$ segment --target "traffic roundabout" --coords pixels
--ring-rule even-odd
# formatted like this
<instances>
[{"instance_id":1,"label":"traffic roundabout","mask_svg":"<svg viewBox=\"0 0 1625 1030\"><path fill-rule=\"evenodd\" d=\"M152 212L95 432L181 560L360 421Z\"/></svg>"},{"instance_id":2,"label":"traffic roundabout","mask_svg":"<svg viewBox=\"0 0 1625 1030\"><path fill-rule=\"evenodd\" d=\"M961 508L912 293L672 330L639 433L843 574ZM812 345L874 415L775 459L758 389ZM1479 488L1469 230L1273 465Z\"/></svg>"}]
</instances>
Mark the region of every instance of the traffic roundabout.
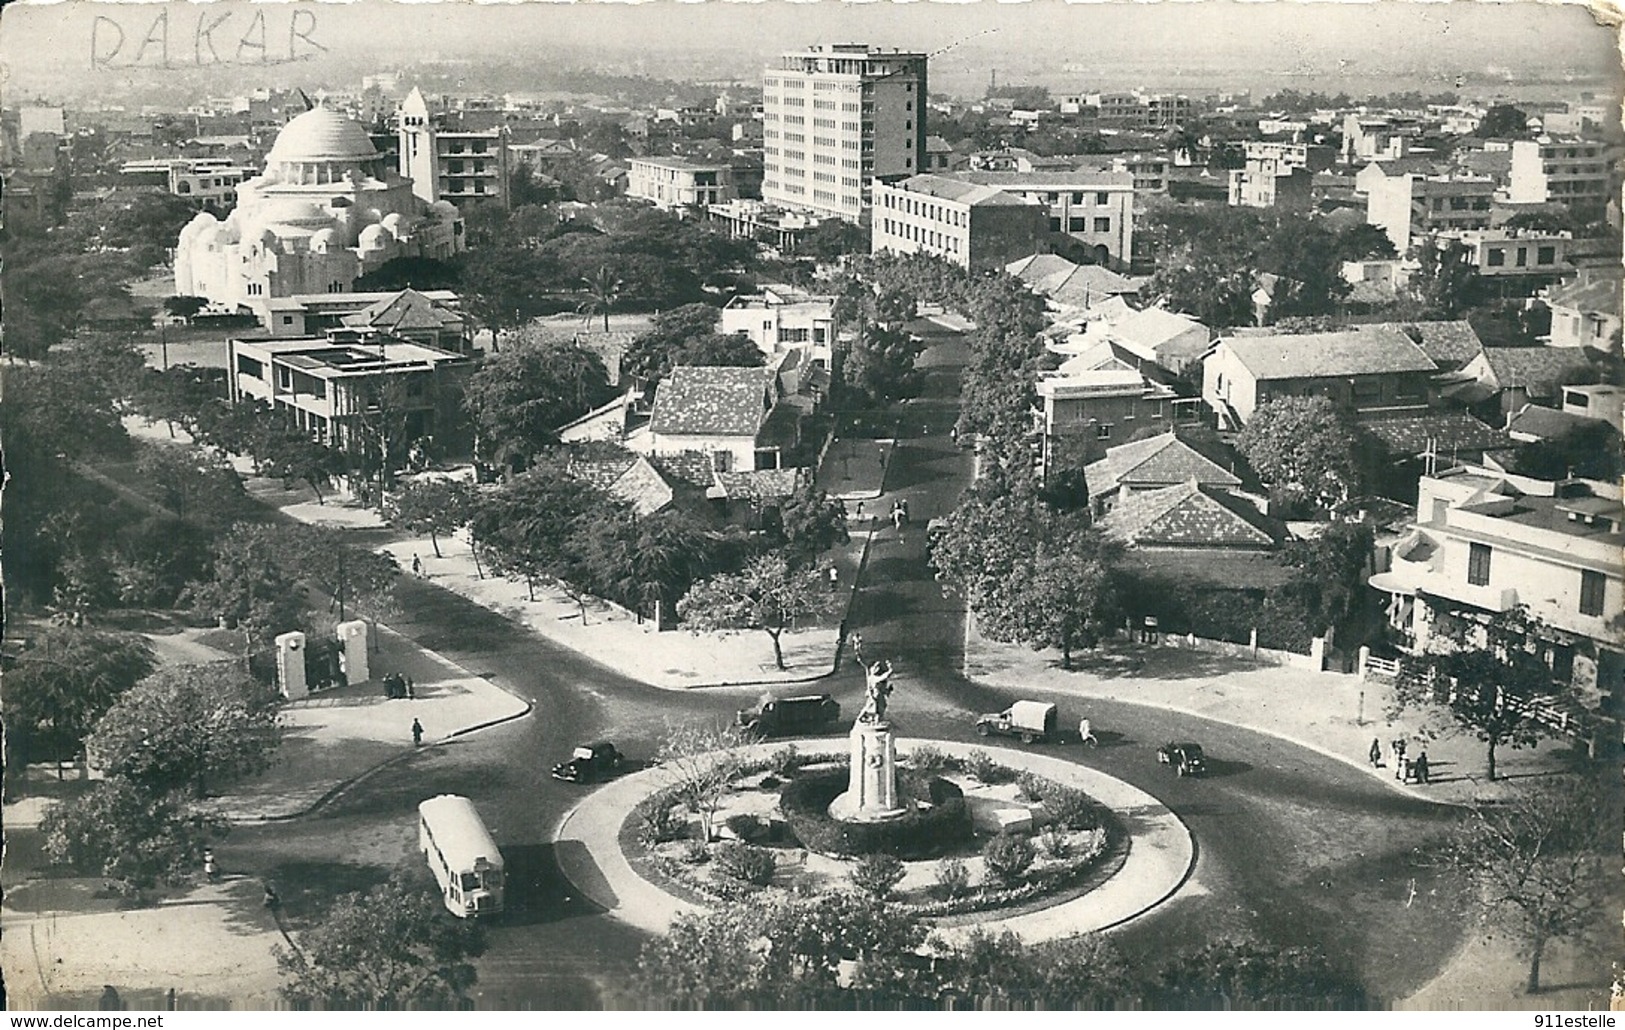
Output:
<instances>
[{"instance_id":1,"label":"traffic roundabout","mask_svg":"<svg viewBox=\"0 0 1625 1030\"><path fill-rule=\"evenodd\" d=\"M977 840L1021 840L1032 866L1019 885L992 877L993 857L975 858L973 842L933 838L909 854L897 895L951 939L979 928L993 933L1011 931L1030 943L1108 929L1135 919L1173 897L1189 878L1197 853L1186 825L1156 798L1135 786L1086 766L1030 751L899 737L894 742L903 793L939 801L920 800L933 834L943 836L943 825L961 806ZM716 755L734 771L730 787L694 825L674 834L651 832L651 811L684 810L676 801L692 762L680 769L661 765L630 773L597 788L566 815L553 836L558 867L575 889L619 921L651 933L665 933L679 914L695 914L754 893L752 888L736 889L697 853L694 861L672 861L682 848L727 856L768 850L745 843L751 826L781 831L794 824L792 847L771 849L783 858L761 881L767 890L852 889L848 876L864 850L845 833L821 834L801 817L822 806L822 795L839 789L822 782L845 782L847 739L832 737L786 744L754 744ZM949 894L942 868L955 863L998 889ZM1065 808L1067 798L1085 797L1098 815L1092 819L1052 818L1036 795L1048 793L1050 808ZM793 797L801 812L784 812L780 800Z\"/></svg>"}]
</instances>

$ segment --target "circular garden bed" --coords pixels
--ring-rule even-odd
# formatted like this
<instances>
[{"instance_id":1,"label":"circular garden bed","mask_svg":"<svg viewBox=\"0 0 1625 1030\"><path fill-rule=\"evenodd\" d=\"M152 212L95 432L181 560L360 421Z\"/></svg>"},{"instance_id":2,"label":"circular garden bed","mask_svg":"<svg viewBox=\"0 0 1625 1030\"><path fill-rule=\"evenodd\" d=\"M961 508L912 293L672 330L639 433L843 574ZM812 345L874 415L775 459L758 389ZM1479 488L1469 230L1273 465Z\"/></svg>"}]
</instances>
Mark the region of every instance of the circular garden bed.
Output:
<instances>
[{"instance_id":1,"label":"circular garden bed","mask_svg":"<svg viewBox=\"0 0 1625 1030\"><path fill-rule=\"evenodd\" d=\"M792 745L739 770L712 817L712 840L704 839L703 820L680 802L681 786L668 786L644 799L630 812L619 833L622 851L641 876L698 905L791 893L857 889L883 896L923 917L1040 908L1086 893L1121 867L1128 836L1112 813L1078 788L1000 765L983 751L960 760L922 744L899 758L899 793L914 801L911 811L894 819L865 823L836 820L827 815L828 804L848 786L846 755L797 753ZM1032 832L1014 833L974 829L972 804L1034 812Z\"/></svg>"}]
</instances>

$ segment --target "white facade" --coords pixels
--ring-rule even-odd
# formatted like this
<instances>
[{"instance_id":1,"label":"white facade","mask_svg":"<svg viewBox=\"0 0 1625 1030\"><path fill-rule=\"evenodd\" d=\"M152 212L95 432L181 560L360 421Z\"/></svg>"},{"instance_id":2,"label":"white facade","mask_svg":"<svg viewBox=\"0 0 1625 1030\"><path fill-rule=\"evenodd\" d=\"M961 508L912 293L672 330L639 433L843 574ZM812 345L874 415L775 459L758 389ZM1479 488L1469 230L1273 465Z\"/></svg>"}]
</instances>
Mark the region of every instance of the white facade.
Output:
<instances>
[{"instance_id":1,"label":"white facade","mask_svg":"<svg viewBox=\"0 0 1625 1030\"><path fill-rule=\"evenodd\" d=\"M264 320L266 300L300 294L349 292L356 278L396 257L415 256L446 259L463 248L462 221L455 207L444 201L428 205L413 194L411 183L388 169L360 124L321 105L295 118L284 127L268 155L264 173L239 185L237 206L223 220L201 212L181 232L175 250L176 294L203 297L217 305L250 307Z\"/></svg>"},{"instance_id":2,"label":"white facade","mask_svg":"<svg viewBox=\"0 0 1625 1030\"><path fill-rule=\"evenodd\" d=\"M1601 206L1610 199L1611 156L1607 145L1597 141L1543 137L1539 140L1513 141L1508 196L1511 203L1541 203L1552 202L1582 206Z\"/></svg>"},{"instance_id":3,"label":"white facade","mask_svg":"<svg viewBox=\"0 0 1625 1030\"><path fill-rule=\"evenodd\" d=\"M417 196L429 203L445 200L459 205L494 202L508 207L508 178L509 164L506 135L500 129L472 132L449 131L437 125L420 90L414 88L400 108L397 153L399 174L410 180Z\"/></svg>"},{"instance_id":4,"label":"white facade","mask_svg":"<svg viewBox=\"0 0 1625 1030\"><path fill-rule=\"evenodd\" d=\"M925 106L927 91L927 59L925 54L874 50L862 45L831 45L783 55L778 63L763 70L763 132L764 174L761 197L767 202L857 221L870 203L870 179L902 178L923 171L926 151Z\"/></svg>"},{"instance_id":5,"label":"white facade","mask_svg":"<svg viewBox=\"0 0 1625 1030\"><path fill-rule=\"evenodd\" d=\"M791 348L804 348L811 363L829 368L835 332L833 309L835 298L826 296L796 295L782 297L771 290L765 290L762 295L736 297L723 308L721 318L721 333L744 333L769 357Z\"/></svg>"},{"instance_id":6,"label":"white facade","mask_svg":"<svg viewBox=\"0 0 1625 1030\"><path fill-rule=\"evenodd\" d=\"M709 206L738 200L732 177L732 168L726 164L699 163L678 157L648 157L628 159L627 197L651 201L662 210Z\"/></svg>"}]
</instances>

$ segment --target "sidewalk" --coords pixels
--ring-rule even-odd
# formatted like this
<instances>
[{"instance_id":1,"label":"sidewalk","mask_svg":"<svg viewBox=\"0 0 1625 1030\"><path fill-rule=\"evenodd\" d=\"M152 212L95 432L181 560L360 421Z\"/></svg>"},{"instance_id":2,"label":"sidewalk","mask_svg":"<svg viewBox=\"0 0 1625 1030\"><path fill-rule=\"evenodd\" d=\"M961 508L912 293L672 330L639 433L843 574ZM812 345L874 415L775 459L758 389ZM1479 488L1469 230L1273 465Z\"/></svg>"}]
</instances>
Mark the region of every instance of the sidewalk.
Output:
<instances>
[{"instance_id":1,"label":"sidewalk","mask_svg":"<svg viewBox=\"0 0 1625 1030\"><path fill-rule=\"evenodd\" d=\"M1019 750L932 740L931 744L945 753L962 757L976 751L989 753L1011 768L1027 769L1086 790L1122 818L1132 836L1126 863L1101 885L1079 897L1033 912L1000 918L996 912L947 918L951 925L938 930L946 939L961 940L976 927L995 933L1012 931L1030 944L1118 926L1160 905L1183 887L1195 861L1195 845L1185 825L1154 797L1124 782L1084 766ZM670 771L657 767L619 778L591 794L567 814L555 833L555 851L562 874L580 891L619 920L650 933L666 933L677 916L705 911L703 907L677 898L636 874L620 848L619 834L628 812L643 798L673 781ZM780 745L766 744L743 749L747 760L766 755ZM898 738L898 751L904 754L922 741ZM838 750L846 741L831 737L823 742Z\"/></svg>"},{"instance_id":2,"label":"sidewalk","mask_svg":"<svg viewBox=\"0 0 1625 1030\"><path fill-rule=\"evenodd\" d=\"M1485 745L1467 734L1454 734L1428 740L1420 733L1429 720L1422 712L1407 712L1397 721L1389 721L1386 713L1392 694L1391 684L1344 675L1266 665L1165 645L1113 644L1103 656L1075 655L1073 672L1060 669L1058 652L990 641L980 635L971 618L966 641L966 677L1005 689L1044 690L1165 708L1279 737L1366 770L1395 789L1430 800L1455 804L1500 796L1515 782L1554 771L1556 746L1497 750L1497 781L1484 779ZM1426 748L1433 772L1428 785L1399 784L1387 752L1390 740L1406 738L1410 757ZM1382 743L1385 767L1372 769L1367 756L1373 738Z\"/></svg>"},{"instance_id":3,"label":"sidewalk","mask_svg":"<svg viewBox=\"0 0 1625 1030\"><path fill-rule=\"evenodd\" d=\"M103 984L113 984L131 1008L163 1008L165 991L173 986L183 1007L267 1008L275 1004L279 979L271 949L283 940L262 906L258 879L228 877L219 884L202 884L145 909L119 910L110 901L93 897L96 880L9 880L0 925L0 958L10 1007L94 1008ZM385 627L380 633L371 682L324 692L283 706L285 737L271 769L205 804L237 824L293 818L330 798L350 784L413 752L409 727L415 717L426 727L424 747L527 713L530 705ZM34 794L4 805L3 820L11 828L36 826L52 801ZM413 678L415 699L385 700L379 679L393 671Z\"/></svg>"}]
</instances>

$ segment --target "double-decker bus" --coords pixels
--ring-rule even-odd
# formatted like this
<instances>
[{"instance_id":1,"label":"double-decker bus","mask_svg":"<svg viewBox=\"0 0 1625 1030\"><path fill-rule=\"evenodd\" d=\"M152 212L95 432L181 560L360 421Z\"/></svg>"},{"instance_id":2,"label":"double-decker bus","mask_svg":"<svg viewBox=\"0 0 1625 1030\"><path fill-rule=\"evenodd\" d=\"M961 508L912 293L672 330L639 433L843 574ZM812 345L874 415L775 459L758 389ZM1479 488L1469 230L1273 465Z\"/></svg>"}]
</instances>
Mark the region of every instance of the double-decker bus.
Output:
<instances>
[{"instance_id":1,"label":"double-decker bus","mask_svg":"<svg viewBox=\"0 0 1625 1030\"><path fill-rule=\"evenodd\" d=\"M452 913L461 918L493 915L501 911L503 902L504 860L477 811L467 798L447 794L427 799L419 805L420 847L441 888L443 902Z\"/></svg>"}]
</instances>

